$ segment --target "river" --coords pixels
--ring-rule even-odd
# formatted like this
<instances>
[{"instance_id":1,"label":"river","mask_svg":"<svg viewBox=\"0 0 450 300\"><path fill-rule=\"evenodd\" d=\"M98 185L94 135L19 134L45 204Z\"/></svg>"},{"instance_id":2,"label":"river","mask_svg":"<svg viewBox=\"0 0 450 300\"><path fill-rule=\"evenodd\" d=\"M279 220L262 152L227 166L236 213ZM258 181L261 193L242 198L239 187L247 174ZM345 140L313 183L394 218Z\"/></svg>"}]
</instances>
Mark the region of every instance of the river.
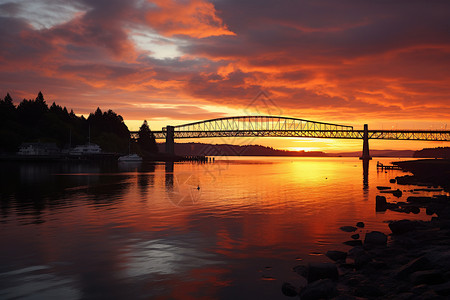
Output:
<instances>
[{"instance_id":1,"label":"river","mask_svg":"<svg viewBox=\"0 0 450 300\"><path fill-rule=\"evenodd\" d=\"M350 239L351 233L342 232L339 227L364 221L366 226L359 233L376 230L389 233L386 221L405 218L430 219L423 210L417 215L389 211L382 213L375 211L376 186L391 186L405 191L412 188L389 183L389 179L405 174L399 170L378 171L376 161L387 163L398 159L390 158L375 159L370 162L367 179L363 180L362 162L354 158L217 157L213 163L137 164L102 165L82 164L1 163L0 241L0 299L52 299L212 299L288 299L280 292L283 281L298 283L301 278L291 270L295 265L328 260L324 253L328 250L346 250L351 248L341 243ZM403 193L402 200L412 193L408 191ZM389 195L388 200L396 200L395 196Z\"/></svg>"}]
</instances>

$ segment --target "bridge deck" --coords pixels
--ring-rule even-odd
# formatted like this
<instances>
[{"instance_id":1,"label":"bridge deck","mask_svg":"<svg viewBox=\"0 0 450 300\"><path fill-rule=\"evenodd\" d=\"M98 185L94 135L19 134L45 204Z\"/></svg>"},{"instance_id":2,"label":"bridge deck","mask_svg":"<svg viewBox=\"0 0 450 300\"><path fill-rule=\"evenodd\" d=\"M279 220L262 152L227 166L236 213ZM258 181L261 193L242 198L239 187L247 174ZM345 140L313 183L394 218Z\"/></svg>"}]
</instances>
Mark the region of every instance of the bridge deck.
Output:
<instances>
[{"instance_id":1,"label":"bridge deck","mask_svg":"<svg viewBox=\"0 0 450 300\"><path fill-rule=\"evenodd\" d=\"M175 126L170 126L170 131L173 132L173 138L177 139L186 138L203 138L226 137L296 137L319 138L348 139L364 139L364 130L354 130L352 126L312 121L308 120L288 117L274 116L238 116L213 119ZM437 141L450 141L450 131L401 130L368 130L366 139L410 140ZM167 127L162 130L153 132L157 139L166 139ZM136 131L130 134L135 138L139 135Z\"/></svg>"},{"instance_id":2,"label":"bridge deck","mask_svg":"<svg viewBox=\"0 0 450 300\"><path fill-rule=\"evenodd\" d=\"M174 134L174 139L199 138L230 137L295 137L318 138L347 139L363 139L363 130L222 130L200 131L179 131L175 129ZM409 131L405 130L368 130L368 139L406 140L439 141L450 141L450 131L433 131L413 130ZM153 131L156 139L166 139L166 131ZM139 132L131 132L132 137L136 138Z\"/></svg>"}]
</instances>

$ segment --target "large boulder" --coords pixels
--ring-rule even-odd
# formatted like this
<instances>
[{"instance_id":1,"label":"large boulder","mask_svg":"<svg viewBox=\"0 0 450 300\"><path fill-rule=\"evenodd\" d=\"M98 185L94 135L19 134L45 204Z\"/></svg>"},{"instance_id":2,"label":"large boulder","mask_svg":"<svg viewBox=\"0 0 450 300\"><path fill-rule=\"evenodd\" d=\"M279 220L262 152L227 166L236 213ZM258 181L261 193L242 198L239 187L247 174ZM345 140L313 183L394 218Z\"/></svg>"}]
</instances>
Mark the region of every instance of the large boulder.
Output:
<instances>
[{"instance_id":1,"label":"large boulder","mask_svg":"<svg viewBox=\"0 0 450 300\"><path fill-rule=\"evenodd\" d=\"M335 261L345 261L347 257L347 253L342 251L327 251L326 256L332 260Z\"/></svg>"},{"instance_id":2,"label":"large boulder","mask_svg":"<svg viewBox=\"0 0 450 300\"><path fill-rule=\"evenodd\" d=\"M386 211L387 207L387 203L386 198L387 197L378 195L376 197L376 211Z\"/></svg>"},{"instance_id":3,"label":"large boulder","mask_svg":"<svg viewBox=\"0 0 450 300\"><path fill-rule=\"evenodd\" d=\"M371 231L373 232L366 233L364 244L370 246L386 246L387 242L387 238L386 234L383 233L378 231Z\"/></svg>"},{"instance_id":4,"label":"large boulder","mask_svg":"<svg viewBox=\"0 0 450 300\"><path fill-rule=\"evenodd\" d=\"M301 291L300 296L300 300L304 300L330 299L337 296L338 292L335 284L332 280L328 279L322 279L308 285Z\"/></svg>"},{"instance_id":5,"label":"large boulder","mask_svg":"<svg viewBox=\"0 0 450 300\"><path fill-rule=\"evenodd\" d=\"M416 229L418 225L417 221L405 220L401 220L397 221L394 221L389 223L389 227L394 235L407 233Z\"/></svg>"},{"instance_id":6,"label":"large boulder","mask_svg":"<svg viewBox=\"0 0 450 300\"><path fill-rule=\"evenodd\" d=\"M308 270L307 279L309 283L322 279L328 279L337 280L338 278L338 271L337 266L333 263L310 263L308 266Z\"/></svg>"}]
</instances>

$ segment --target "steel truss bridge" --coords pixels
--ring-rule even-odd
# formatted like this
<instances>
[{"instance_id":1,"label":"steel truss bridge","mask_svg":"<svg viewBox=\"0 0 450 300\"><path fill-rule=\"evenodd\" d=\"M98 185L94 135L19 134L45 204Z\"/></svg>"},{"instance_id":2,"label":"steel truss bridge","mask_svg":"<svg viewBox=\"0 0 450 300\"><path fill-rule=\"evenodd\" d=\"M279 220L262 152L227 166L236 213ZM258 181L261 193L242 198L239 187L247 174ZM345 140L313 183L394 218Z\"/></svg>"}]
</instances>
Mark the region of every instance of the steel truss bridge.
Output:
<instances>
[{"instance_id":1,"label":"steel truss bridge","mask_svg":"<svg viewBox=\"0 0 450 300\"><path fill-rule=\"evenodd\" d=\"M368 139L407 140L436 141L450 141L450 131L445 130L369 130L366 124L363 130L356 130L350 126L319 122L295 118L276 116L238 116L207 120L175 126L169 126L165 127L160 131L152 131L156 139L166 139L166 152L173 153L173 149L174 139L189 138L237 137L293 137L316 138L349 139L361 139L364 141L363 148L363 156L369 157L368 144ZM131 132L131 138L138 138L138 132Z\"/></svg>"}]
</instances>

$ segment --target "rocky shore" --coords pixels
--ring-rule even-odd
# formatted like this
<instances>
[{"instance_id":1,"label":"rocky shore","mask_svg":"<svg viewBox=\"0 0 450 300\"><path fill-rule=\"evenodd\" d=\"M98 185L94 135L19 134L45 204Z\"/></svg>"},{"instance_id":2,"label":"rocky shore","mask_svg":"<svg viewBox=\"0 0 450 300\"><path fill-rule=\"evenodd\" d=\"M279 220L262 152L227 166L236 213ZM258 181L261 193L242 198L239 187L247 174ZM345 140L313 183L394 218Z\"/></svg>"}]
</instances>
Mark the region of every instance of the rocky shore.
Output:
<instances>
[{"instance_id":1,"label":"rocky shore","mask_svg":"<svg viewBox=\"0 0 450 300\"><path fill-rule=\"evenodd\" d=\"M299 297L303 300L318 299L450 299L450 197L443 195L430 197L420 196L410 196L405 203L401 201L388 203L383 195L378 195L376 201L376 210L385 210L390 209L406 213L417 213L425 211L428 215L432 216L430 221L419 221L406 219L389 222L391 234L387 235L381 232L371 230L362 222L341 227L342 231L349 232L349 241L343 242L353 247L348 252L331 250L326 253L331 262L295 266L293 270L305 279L306 285L301 287L285 282L281 288L284 295L292 297ZM422 160L397 164L414 174L413 176L399 177L395 178L398 184L426 184L430 190L437 189L437 185L442 185L448 189L449 182L442 184L440 180L449 174L450 165L448 161Z\"/></svg>"}]
</instances>

